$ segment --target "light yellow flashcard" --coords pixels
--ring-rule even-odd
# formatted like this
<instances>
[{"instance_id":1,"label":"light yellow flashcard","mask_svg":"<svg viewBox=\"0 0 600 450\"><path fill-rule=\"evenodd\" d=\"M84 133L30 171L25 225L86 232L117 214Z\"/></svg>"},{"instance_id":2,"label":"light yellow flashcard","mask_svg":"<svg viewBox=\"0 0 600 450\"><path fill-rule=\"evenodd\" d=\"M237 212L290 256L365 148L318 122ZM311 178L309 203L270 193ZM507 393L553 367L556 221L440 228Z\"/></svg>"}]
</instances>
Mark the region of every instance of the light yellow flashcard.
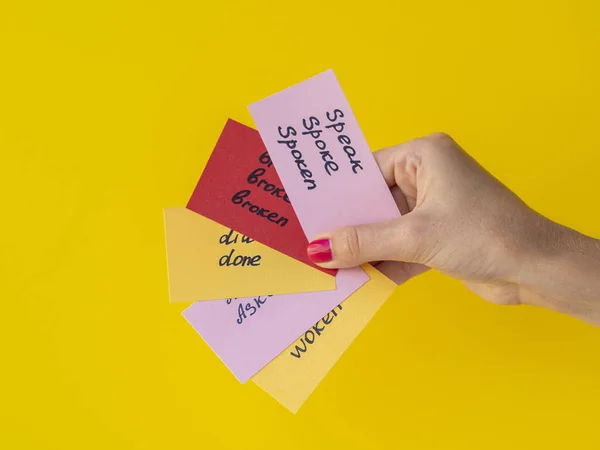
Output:
<instances>
[{"instance_id":1,"label":"light yellow flashcard","mask_svg":"<svg viewBox=\"0 0 600 450\"><path fill-rule=\"evenodd\" d=\"M284 406L294 413L298 410L341 356L395 289L396 284L370 265L364 264L363 268L370 277L370 280L308 330L282 353L253 377L252 381L276 399Z\"/></svg>"},{"instance_id":2,"label":"light yellow flashcard","mask_svg":"<svg viewBox=\"0 0 600 450\"><path fill-rule=\"evenodd\" d=\"M183 207L165 208L164 213L170 302L188 302L272 294L272 295L315 291L332 290L336 287L335 278L242 235Z\"/></svg>"}]
</instances>

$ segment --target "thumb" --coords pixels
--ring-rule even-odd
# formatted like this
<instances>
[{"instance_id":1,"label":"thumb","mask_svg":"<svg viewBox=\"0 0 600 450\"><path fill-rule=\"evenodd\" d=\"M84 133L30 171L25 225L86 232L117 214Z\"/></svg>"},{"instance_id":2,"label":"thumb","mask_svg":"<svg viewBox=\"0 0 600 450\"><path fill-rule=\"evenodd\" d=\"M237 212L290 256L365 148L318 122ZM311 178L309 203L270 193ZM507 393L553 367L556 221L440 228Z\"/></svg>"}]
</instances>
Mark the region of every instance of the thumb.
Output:
<instances>
[{"instance_id":1,"label":"thumb","mask_svg":"<svg viewBox=\"0 0 600 450\"><path fill-rule=\"evenodd\" d=\"M425 247L426 243L425 232L427 228L424 223L423 215L416 211L414 211L399 218L377 223L343 227L328 233L321 234L308 244L307 253L312 262L324 268L344 268L357 266L367 262L387 260L422 263L427 250Z\"/></svg>"}]
</instances>

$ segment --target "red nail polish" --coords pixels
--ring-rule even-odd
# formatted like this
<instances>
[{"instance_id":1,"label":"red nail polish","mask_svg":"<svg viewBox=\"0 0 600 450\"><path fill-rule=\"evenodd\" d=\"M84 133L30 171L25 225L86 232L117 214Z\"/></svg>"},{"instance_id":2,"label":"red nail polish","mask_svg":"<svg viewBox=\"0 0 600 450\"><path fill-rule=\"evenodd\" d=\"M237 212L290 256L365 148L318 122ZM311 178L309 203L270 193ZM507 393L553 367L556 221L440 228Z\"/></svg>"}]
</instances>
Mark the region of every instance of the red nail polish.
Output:
<instances>
[{"instance_id":1,"label":"red nail polish","mask_svg":"<svg viewBox=\"0 0 600 450\"><path fill-rule=\"evenodd\" d=\"M312 262L317 263L322 263L331 261L333 258L330 240L328 239L321 239L310 242L307 248L307 252L308 256Z\"/></svg>"}]
</instances>

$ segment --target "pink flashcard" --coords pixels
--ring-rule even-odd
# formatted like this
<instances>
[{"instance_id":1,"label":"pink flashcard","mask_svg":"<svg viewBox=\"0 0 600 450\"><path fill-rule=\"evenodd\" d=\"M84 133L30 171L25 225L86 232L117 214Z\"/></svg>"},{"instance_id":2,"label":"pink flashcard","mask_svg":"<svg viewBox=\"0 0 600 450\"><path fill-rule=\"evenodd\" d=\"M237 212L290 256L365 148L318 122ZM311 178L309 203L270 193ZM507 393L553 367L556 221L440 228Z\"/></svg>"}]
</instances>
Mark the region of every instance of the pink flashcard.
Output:
<instances>
[{"instance_id":1,"label":"pink flashcard","mask_svg":"<svg viewBox=\"0 0 600 450\"><path fill-rule=\"evenodd\" d=\"M337 271L336 279L337 290L278 295L196 302L182 313L187 320L219 357L242 383L250 378L282 352L302 334L369 280L369 276L359 267Z\"/></svg>"},{"instance_id":2,"label":"pink flashcard","mask_svg":"<svg viewBox=\"0 0 600 450\"><path fill-rule=\"evenodd\" d=\"M261 136L308 239L312 239L318 234L343 226L377 222L400 217L400 212L379 169L346 98L332 69L318 75L249 106L250 110Z\"/></svg>"}]
</instances>

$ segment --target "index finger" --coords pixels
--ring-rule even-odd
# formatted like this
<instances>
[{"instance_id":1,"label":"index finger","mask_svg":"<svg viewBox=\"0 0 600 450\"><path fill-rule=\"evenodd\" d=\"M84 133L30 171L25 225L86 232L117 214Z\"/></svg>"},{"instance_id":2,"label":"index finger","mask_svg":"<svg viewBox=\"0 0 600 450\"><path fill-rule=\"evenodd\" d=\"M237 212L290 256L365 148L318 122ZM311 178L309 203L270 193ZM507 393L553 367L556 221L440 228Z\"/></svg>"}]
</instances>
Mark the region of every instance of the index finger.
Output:
<instances>
[{"instance_id":1,"label":"index finger","mask_svg":"<svg viewBox=\"0 0 600 450\"><path fill-rule=\"evenodd\" d=\"M398 166L400 159L407 151L415 149L415 139L404 143L378 150L373 153L373 155L382 173L387 184L390 188L396 185L396 174L395 172Z\"/></svg>"}]
</instances>

